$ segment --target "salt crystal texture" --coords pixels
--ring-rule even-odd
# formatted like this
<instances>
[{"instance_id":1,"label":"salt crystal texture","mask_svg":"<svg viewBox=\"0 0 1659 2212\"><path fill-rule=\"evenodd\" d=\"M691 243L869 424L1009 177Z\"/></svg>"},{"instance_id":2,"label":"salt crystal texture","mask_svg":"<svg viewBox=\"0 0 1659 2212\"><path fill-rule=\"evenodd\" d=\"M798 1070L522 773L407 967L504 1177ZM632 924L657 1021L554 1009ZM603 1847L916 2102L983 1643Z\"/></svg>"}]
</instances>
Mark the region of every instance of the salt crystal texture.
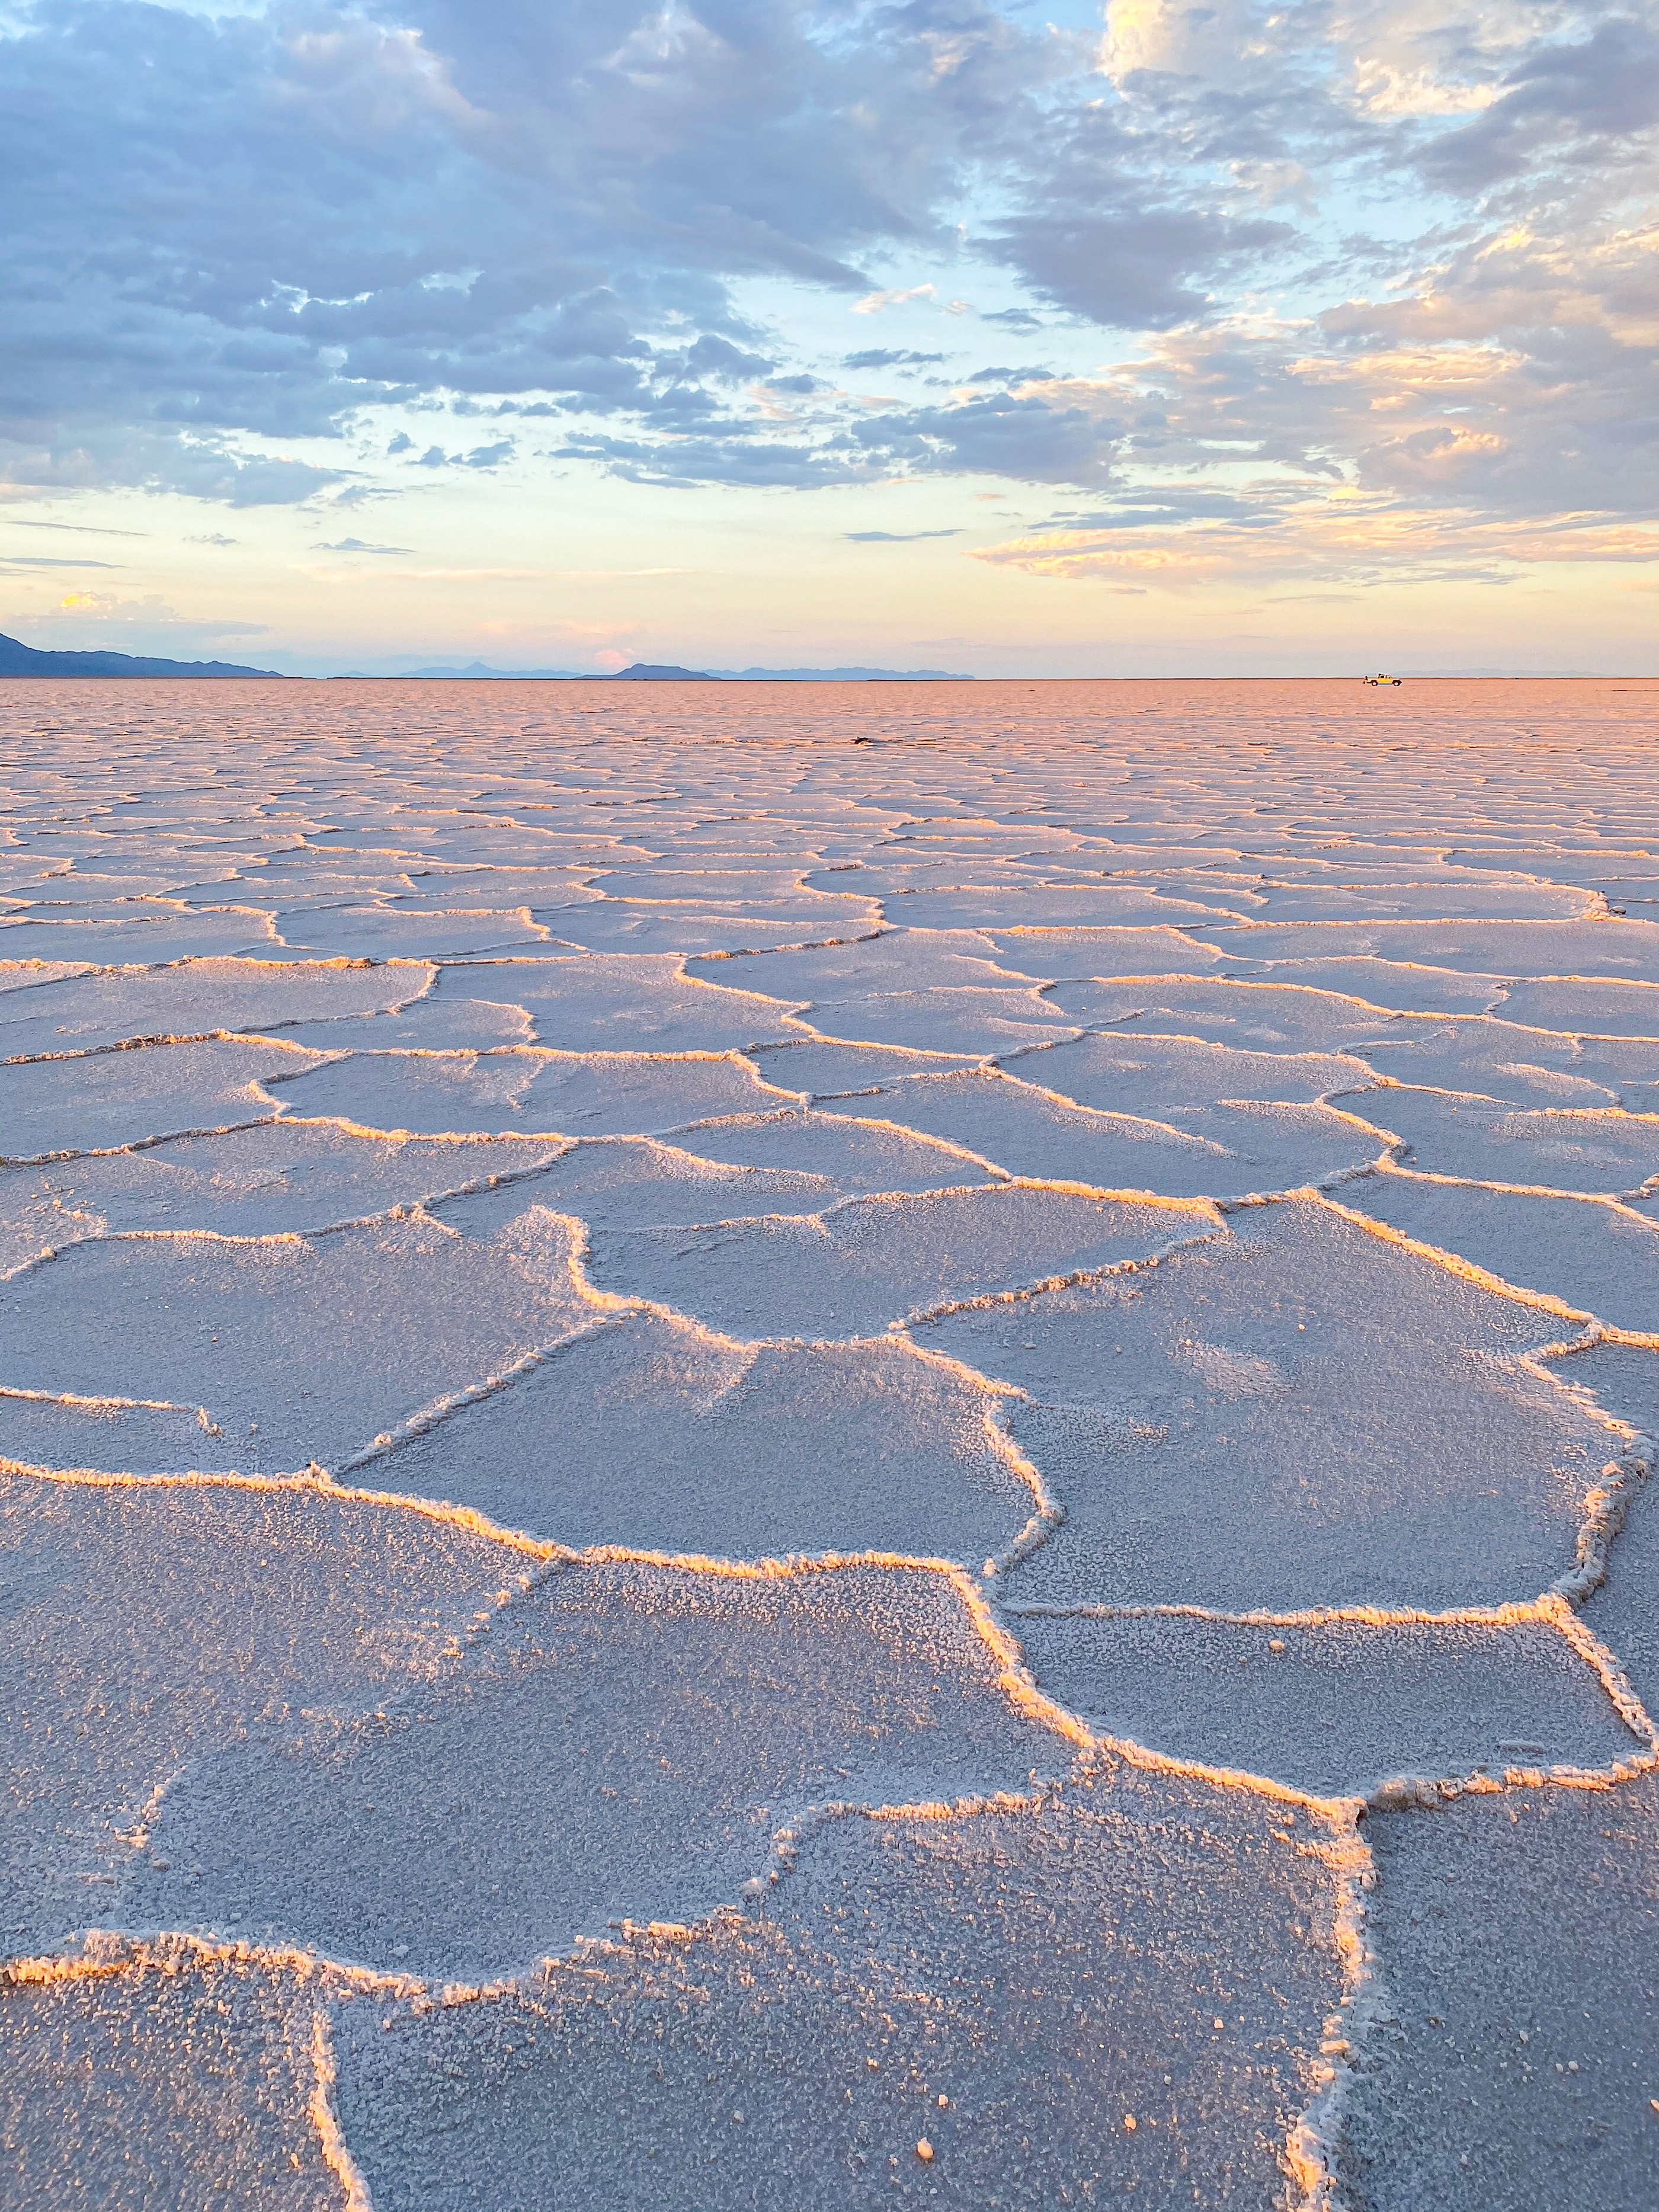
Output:
<instances>
[{"instance_id":1,"label":"salt crystal texture","mask_svg":"<svg viewBox=\"0 0 1659 2212\"><path fill-rule=\"evenodd\" d=\"M1297 2212L1654 2203L1659 1499L1644 1490L1659 1421L1659 911L1650 684L832 686L236 686L230 746L218 686L0 684L0 2195L7 2203L337 2212L840 2205L1273 2204Z\"/></svg>"}]
</instances>

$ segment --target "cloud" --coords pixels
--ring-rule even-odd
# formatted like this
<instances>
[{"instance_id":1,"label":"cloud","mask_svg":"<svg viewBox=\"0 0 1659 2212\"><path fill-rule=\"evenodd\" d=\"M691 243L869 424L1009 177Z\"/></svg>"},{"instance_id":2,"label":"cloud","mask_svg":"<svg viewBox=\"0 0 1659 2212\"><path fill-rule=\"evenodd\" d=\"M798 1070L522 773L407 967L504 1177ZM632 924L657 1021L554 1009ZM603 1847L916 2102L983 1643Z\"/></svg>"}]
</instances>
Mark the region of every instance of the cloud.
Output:
<instances>
[{"instance_id":1,"label":"cloud","mask_svg":"<svg viewBox=\"0 0 1659 2212\"><path fill-rule=\"evenodd\" d=\"M760 439L740 430L731 434L685 435L663 441L603 432L575 434L554 451L559 458L586 461L625 481L683 489L716 483L756 489L814 489L872 480L883 473L879 456L856 452L845 436L819 443L804 440Z\"/></svg>"},{"instance_id":2,"label":"cloud","mask_svg":"<svg viewBox=\"0 0 1659 2212\"><path fill-rule=\"evenodd\" d=\"M1091 392L1081 403L1069 395L1052 404L1044 385L1031 392L962 394L944 405L916 408L893 406L792 439L757 436L750 424L718 426L705 433L659 440L598 433L574 435L556 450L561 458L589 461L630 482L686 487L712 483L807 489L911 475L985 473L1048 483L1103 487L1110 481L1121 426Z\"/></svg>"},{"instance_id":3,"label":"cloud","mask_svg":"<svg viewBox=\"0 0 1659 2212\"><path fill-rule=\"evenodd\" d=\"M1091 404L1054 404L1042 391L981 394L949 405L891 412L854 428L851 443L880 459L887 470L902 462L921 473L961 472L1013 477L1026 482L1103 486L1110 481L1121 427L1109 412Z\"/></svg>"},{"instance_id":4,"label":"cloud","mask_svg":"<svg viewBox=\"0 0 1659 2212\"><path fill-rule=\"evenodd\" d=\"M107 569L122 565L84 558L5 555L0 556L0 566L10 570L27 570L67 568L78 571L88 568Z\"/></svg>"},{"instance_id":5,"label":"cloud","mask_svg":"<svg viewBox=\"0 0 1659 2212\"><path fill-rule=\"evenodd\" d=\"M968 385L993 384L1007 386L1035 381L1049 380L1055 373L1044 367L1023 368L1008 366L992 366L974 372L964 380Z\"/></svg>"},{"instance_id":6,"label":"cloud","mask_svg":"<svg viewBox=\"0 0 1659 2212\"><path fill-rule=\"evenodd\" d=\"M755 377L768 375L776 364L771 358L744 349L716 335L704 334L671 367L675 378L687 378L734 385Z\"/></svg>"},{"instance_id":7,"label":"cloud","mask_svg":"<svg viewBox=\"0 0 1659 2212\"><path fill-rule=\"evenodd\" d=\"M963 533L957 528L941 528L907 532L896 532L877 530L842 533L848 542L862 544L877 543L912 543L927 539L951 538Z\"/></svg>"},{"instance_id":8,"label":"cloud","mask_svg":"<svg viewBox=\"0 0 1659 2212\"><path fill-rule=\"evenodd\" d=\"M1040 574L1121 576L1130 539L1148 575L1362 574L1350 529L1370 530L1383 567L1413 557L1394 520L1410 517L1426 561L1505 575L1527 558L1628 561L1659 506L1653 142L1659 127L1659 36L1645 11L1579 13L1559 0L1322 0L1319 9L1113 0L1099 32L1048 28L1011 1L636 0L404 0L395 12L336 0L242 0L234 10L126 0L32 0L0 15L7 367L0 393L0 491L33 499L113 487L239 507L362 502L422 494L449 477L590 469L666 490L795 491L956 474L1053 487L1054 528L976 556ZM896 397L837 389L836 374L940 368L946 354L845 344L846 318L909 311L1014 335L1042 332L1043 368L981 368L957 388L908 378Z\"/></svg>"},{"instance_id":9,"label":"cloud","mask_svg":"<svg viewBox=\"0 0 1659 2212\"><path fill-rule=\"evenodd\" d=\"M851 371L868 371L898 366L918 366L939 364L948 357L943 353L898 349L871 349L842 356L842 367Z\"/></svg>"},{"instance_id":10,"label":"cloud","mask_svg":"<svg viewBox=\"0 0 1659 2212\"><path fill-rule=\"evenodd\" d=\"M145 536L149 533L100 526L76 525L58 521L8 515L4 520L6 526L12 528L40 530L67 533L131 538Z\"/></svg>"},{"instance_id":11,"label":"cloud","mask_svg":"<svg viewBox=\"0 0 1659 2212\"><path fill-rule=\"evenodd\" d=\"M1063 580L1138 580L1146 588L1182 589L1246 575L1262 586L1313 577L1361 586L1394 581L1506 583L1540 564L1659 562L1659 526L1631 527L1597 519L1504 522L1484 520L1470 510L1424 506L1361 493L1325 492L1283 500L1248 527L1228 522L1200 523L1174 531L1130 532L1105 528L1052 530L971 550L969 556L992 566Z\"/></svg>"},{"instance_id":12,"label":"cloud","mask_svg":"<svg viewBox=\"0 0 1659 2212\"><path fill-rule=\"evenodd\" d=\"M110 592L94 591L67 592L56 607L30 617L31 629L83 637L93 634L108 643L112 635L125 650L145 638L166 638L174 645L194 640L205 643L225 638L265 635L267 625L242 620L208 620L181 616L157 593L125 599Z\"/></svg>"},{"instance_id":13,"label":"cloud","mask_svg":"<svg viewBox=\"0 0 1659 2212\"><path fill-rule=\"evenodd\" d=\"M1542 167L1552 156L1580 161L1607 160L1620 142L1634 139L1659 124L1659 37L1651 23L1614 16L1601 22L1585 40L1543 46L1507 73L1500 94L1482 101L1477 120L1434 142L1421 156L1425 173L1443 186L1482 189Z\"/></svg>"},{"instance_id":14,"label":"cloud","mask_svg":"<svg viewBox=\"0 0 1659 2212\"><path fill-rule=\"evenodd\" d=\"M853 313L866 315L873 314L891 307L924 300L952 314L962 314L969 312L967 302L957 299L941 301L938 288L930 282L909 288L883 289L869 293L853 305Z\"/></svg>"},{"instance_id":15,"label":"cloud","mask_svg":"<svg viewBox=\"0 0 1659 2212\"><path fill-rule=\"evenodd\" d=\"M337 542L317 541L317 550L339 553L380 556L404 556L411 554L414 549L403 546L368 543L354 537L349 537Z\"/></svg>"},{"instance_id":16,"label":"cloud","mask_svg":"<svg viewBox=\"0 0 1659 2212\"><path fill-rule=\"evenodd\" d=\"M93 489L129 489L198 498L237 507L295 504L346 482L347 471L287 455L246 450L225 437L157 429L148 425L124 428L114 421L80 426L76 439L60 443L7 437L0 419L0 491L70 493Z\"/></svg>"},{"instance_id":17,"label":"cloud","mask_svg":"<svg viewBox=\"0 0 1659 2212\"><path fill-rule=\"evenodd\" d=\"M932 7L858 19L848 37L826 36L836 12L785 0L778 9L539 6L418 0L386 23L325 0L302 12L257 2L226 14L126 1L38 0L0 19L9 221L0 246L10 349L0 434L28 454L10 471L17 483L134 483L212 499L307 498L316 483L274 474L245 441L340 438L365 406L441 394L545 400L608 413L649 398L659 360L712 385L779 367L752 345L732 287L755 276L868 294L859 258L902 238L925 241L960 179L974 114L1043 74L1043 44L965 0L945 37Z\"/></svg>"},{"instance_id":18,"label":"cloud","mask_svg":"<svg viewBox=\"0 0 1659 2212\"><path fill-rule=\"evenodd\" d=\"M428 469L459 467L489 471L495 469L515 452L514 441L504 439L488 445L477 447L466 451L450 452L434 443L419 455L413 465Z\"/></svg>"},{"instance_id":19,"label":"cloud","mask_svg":"<svg viewBox=\"0 0 1659 2212\"><path fill-rule=\"evenodd\" d=\"M1190 191L1177 197L1147 163L1146 143L1115 109L1089 106L1054 134L1044 165L1029 177L1013 209L986 228L980 250L1011 267L1037 297L1103 326L1133 330L1163 329L1206 314L1210 287L1260 263L1290 244L1293 233L1283 223L1216 204L1217 195Z\"/></svg>"}]
</instances>

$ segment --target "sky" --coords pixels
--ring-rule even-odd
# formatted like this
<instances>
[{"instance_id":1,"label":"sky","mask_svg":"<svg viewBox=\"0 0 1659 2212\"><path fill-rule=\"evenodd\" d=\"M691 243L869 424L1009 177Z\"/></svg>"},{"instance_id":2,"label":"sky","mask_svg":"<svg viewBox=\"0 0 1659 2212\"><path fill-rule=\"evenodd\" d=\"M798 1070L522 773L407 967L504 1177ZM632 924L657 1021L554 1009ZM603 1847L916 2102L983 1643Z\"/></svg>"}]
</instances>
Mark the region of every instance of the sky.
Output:
<instances>
[{"instance_id":1,"label":"sky","mask_svg":"<svg viewBox=\"0 0 1659 2212\"><path fill-rule=\"evenodd\" d=\"M866 0L389 0L382 6L0 0L0 629L33 644L228 659L301 674L458 663L605 672L640 659L710 667L869 665L1012 675L1346 674L1369 668L1659 674L1659 6L1587 9L1546 0L1112 0L1109 6Z\"/></svg>"}]
</instances>

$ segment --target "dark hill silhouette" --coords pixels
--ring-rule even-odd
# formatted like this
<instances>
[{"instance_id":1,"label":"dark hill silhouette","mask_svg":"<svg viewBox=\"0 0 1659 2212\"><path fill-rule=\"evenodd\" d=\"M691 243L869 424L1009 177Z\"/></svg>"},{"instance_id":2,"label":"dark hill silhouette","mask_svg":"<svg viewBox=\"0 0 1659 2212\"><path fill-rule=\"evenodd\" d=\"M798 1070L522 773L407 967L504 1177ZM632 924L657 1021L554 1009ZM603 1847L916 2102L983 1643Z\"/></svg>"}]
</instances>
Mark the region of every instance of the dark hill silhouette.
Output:
<instances>
[{"instance_id":1,"label":"dark hill silhouette","mask_svg":"<svg viewBox=\"0 0 1659 2212\"><path fill-rule=\"evenodd\" d=\"M679 680L720 681L708 673L677 665L636 663L624 669L603 675L587 675L579 680L597 681Z\"/></svg>"},{"instance_id":2,"label":"dark hill silhouette","mask_svg":"<svg viewBox=\"0 0 1659 2212\"><path fill-rule=\"evenodd\" d=\"M112 651L64 651L32 648L10 637L0 635L0 678L21 676L102 678L270 678L278 672L217 661L184 662L163 658L135 656Z\"/></svg>"}]
</instances>

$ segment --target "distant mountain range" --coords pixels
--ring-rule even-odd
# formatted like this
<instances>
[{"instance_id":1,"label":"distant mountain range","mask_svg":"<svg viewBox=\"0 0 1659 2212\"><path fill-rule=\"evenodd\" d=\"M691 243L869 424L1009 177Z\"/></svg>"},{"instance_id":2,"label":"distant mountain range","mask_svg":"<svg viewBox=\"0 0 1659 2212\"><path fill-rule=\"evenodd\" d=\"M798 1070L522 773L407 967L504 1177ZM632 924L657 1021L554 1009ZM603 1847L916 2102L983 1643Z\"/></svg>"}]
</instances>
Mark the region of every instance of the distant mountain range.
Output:
<instances>
[{"instance_id":1,"label":"distant mountain range","mask_svg":"<svg viewBox=\"0 0 1659 2212\"><path fill-rule=\"evenodd\" d=\"M929 668L903 670L858 665L701 671L676 665L639 662L617 672L586 672L560 668L499 668L476 659L463 665L432 665L387 675L354 671L331 680L386 681L415 680L511 680L799 682L896 682L974 681L963 672ZM34 648L0 634L0 678L21 676L137 678L253 678L286 680L279 672L220 661L185 661L109 651L72 651ZM1413 680L1453 678L1588 678L1595 672L1577 670L1517 671L1484 667L1401 672Z\"/></svg>"},{"instance_id":2,"label":"distant mountain range","mask_svg":"<svg viewBox=\"0 0 1659 2212\"><path fill-rule=\"evenodd\" d=\"M277 672L217 661L184 662L163 658L134 656L113 651L81 652L32 648L9 636L0 635L0 677L33 676L44 677L238 678L274 677Z\"/></svg>"},{"instance_id":3,"label":"distant mountain range","mask_svg":"<svg viewBox=\"0 0 1659 2212\"><path fill-rule=\"evenodd\" d=\"M974 680L955 672L933 669L902 670L856 666L781 669L754 667L740 670L699 671L675 665L637 663L618 672L584 672L550 668L502 669L476 660L465 665L431 665L374 678L356 671L334 680L423 680L745 681L884 681Z\"/></svg>"},{"instance_id":4,"label":"distant mountain range","mask_svg":"<svg viewBox=\"0 0 1659 2212\"><path fill-rule=\"evenodd\" d=\"M373 675L364 672L348 672L332 680L526 680L573 679L581 672L568 669L543 668L501 669L476 660L467 665L433 665Z\"/></svg>"},{"instance_id":5,"label":"distant mountain range","mask_svg":"<svg viewBox=\"0 0 1659 2212\"><path fill-rule=\"evenodd\" d=\"M476 660L465 665L429 665L382 677L356 672L330 680L388 681L430 680L731 681L900 681L971 680L941 670L895 670L859 666L698 671L675 665L638 663L617 672L596 672L551 668L502 669ZM277 677L278 672L217 661L188 662L108 651L83 652L38 649L0 635L0 677L20 676L101 678L242 678Z\"/></svg>"},{"instance_id":6,"label":"distant mountain range","mask_svg":"<svg viewBox=\"0 0 1659 2212\"><path fill-rule=\"evenodd\" d=\"M826 668L791 668L786 669L752 667L739 671L713 671L709 672L726 681L974 681L959 672L934 669L899 670L862 666L840 666Z\"/></svg>"},{"instance_id":7,"label":"distant mountain range","mask_svg":"<svg viewBox=\"0 0 1659 2212\"><path fill-rule=\"evenodd\" d=\"M1401 678L1411 677L1413 680L1478 679L1501 678L1510 680L1594 680L1595 672L1579 670L1520 670L1491 667L1448 669L1401 670Z\"/></svg>"},{"instance_id":8,"label":"distant mountain range","mask_svg":"<svg viewBox=\"0 0 1659 2212\"><path fill-rule=\"evenodd\" d=\"M771 669L754 667L741 671L697 671L678 665L637 663L614 673L584 677L588 681L672 680L755 682L764 681L872 681L973 680L949 676L948 672L928 670L896 671L861 667L841 667L830 669Z\"/></svg>"}]
</instances>

